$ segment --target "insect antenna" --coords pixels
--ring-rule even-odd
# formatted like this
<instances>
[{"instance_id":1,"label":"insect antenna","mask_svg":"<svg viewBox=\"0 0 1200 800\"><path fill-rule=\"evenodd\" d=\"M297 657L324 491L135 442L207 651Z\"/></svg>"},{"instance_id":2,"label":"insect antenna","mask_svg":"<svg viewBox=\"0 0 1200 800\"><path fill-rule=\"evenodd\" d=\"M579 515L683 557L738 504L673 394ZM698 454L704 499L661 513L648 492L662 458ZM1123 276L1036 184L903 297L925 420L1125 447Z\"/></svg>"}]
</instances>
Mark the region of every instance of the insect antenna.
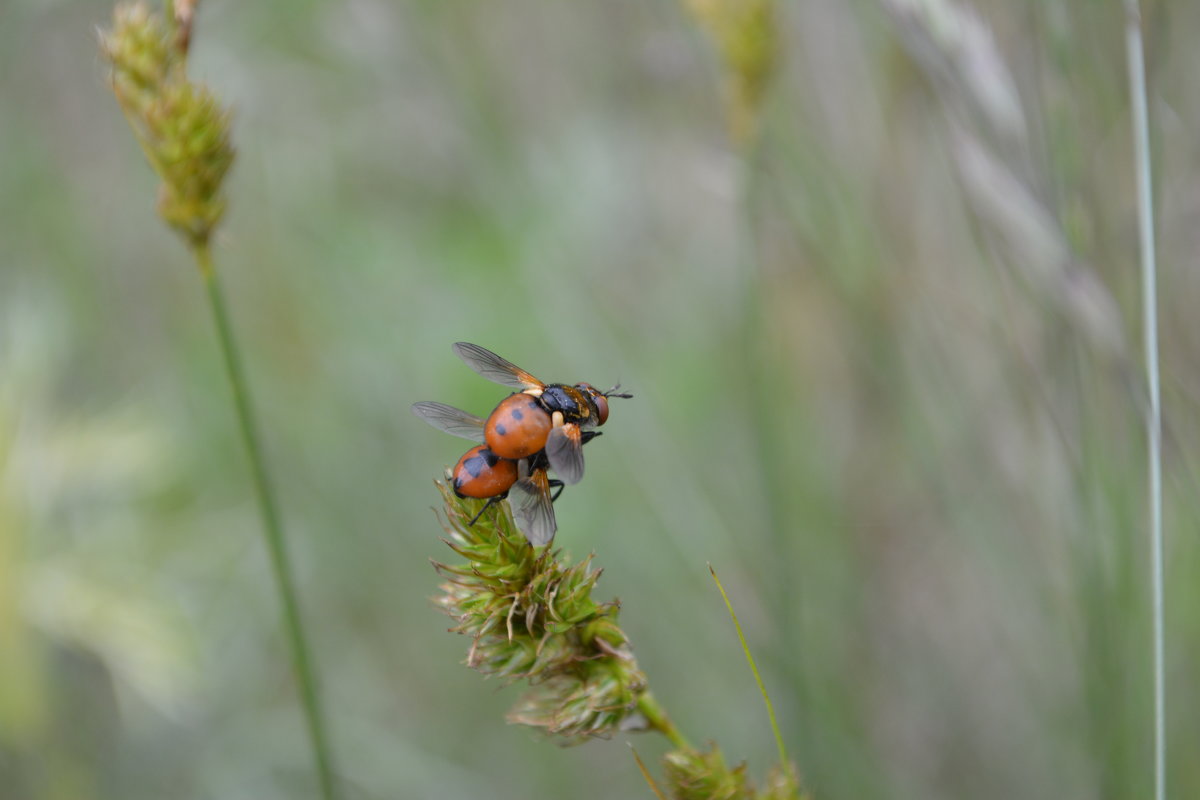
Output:
<instances>
[{"instance_id":1,"label":"insect antenna","mask_svg":"<svg viewBox=\"0 0 1200 800\"><path fill-rule=\"evenodd\" d=\"M624 398L628 399L634 396L630 393L623 393L619 392L621 386L619 382L608 390L602 393L602 396L606 397L611 397Z\"/></svg>"}]
</instances>

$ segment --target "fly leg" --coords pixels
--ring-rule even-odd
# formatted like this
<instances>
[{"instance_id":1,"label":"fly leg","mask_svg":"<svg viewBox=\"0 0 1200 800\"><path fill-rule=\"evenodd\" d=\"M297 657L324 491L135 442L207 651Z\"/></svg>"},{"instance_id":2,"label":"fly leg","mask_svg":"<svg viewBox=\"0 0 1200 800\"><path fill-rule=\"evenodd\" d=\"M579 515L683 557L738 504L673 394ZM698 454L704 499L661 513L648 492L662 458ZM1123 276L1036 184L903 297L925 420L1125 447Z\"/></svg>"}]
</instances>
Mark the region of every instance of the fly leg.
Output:
<instances>
[{"instance_id":1,"label":"fly leg","mask_svg":"<svg viewBox=\"0 0 1200 800\"><path fill-rule=\"evenodd\" d=\"M491 497L479 511L467 524L468 527L473 526L476 521L482 516L485 511L502 500L507 496L507 492L501 495Z\"/></svg>"}]
</instances>

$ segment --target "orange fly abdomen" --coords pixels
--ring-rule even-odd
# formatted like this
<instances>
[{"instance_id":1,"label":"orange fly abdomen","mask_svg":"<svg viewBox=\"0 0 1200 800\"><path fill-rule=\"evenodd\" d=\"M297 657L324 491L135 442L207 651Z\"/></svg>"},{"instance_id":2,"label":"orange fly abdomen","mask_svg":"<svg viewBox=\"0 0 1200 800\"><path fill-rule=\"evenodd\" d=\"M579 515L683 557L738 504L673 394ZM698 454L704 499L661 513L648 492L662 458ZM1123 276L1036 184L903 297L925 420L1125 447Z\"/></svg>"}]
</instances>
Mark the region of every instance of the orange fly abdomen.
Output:
<instances>
[{"instance_id":1,"label":"orange fly abdomen","mask_svg":"<svg viewBox=\"0 0 1200 800\"><path fill-rule=\"evenodd\" d=\"M499 457L483 444L466 451L453 470L453 488L458 497L468 497L481 499L493 497L506 493L518 479L517 463Z\"/></svg>"},{"instance_id":2,"label":"orange fly abdomen","mask_svg":"<svg viewBox=\"0 0 1200 800\"><path fill-rule=\"evenodd\" d=\"M506 459L519 459L528 457L543 449L552 427L551 417L539 404L537 400L528 394L520 393L511 395L500 403L488 418L485 425L485 440L489 449L496 455Z\"/></svg>"}]
</instances>

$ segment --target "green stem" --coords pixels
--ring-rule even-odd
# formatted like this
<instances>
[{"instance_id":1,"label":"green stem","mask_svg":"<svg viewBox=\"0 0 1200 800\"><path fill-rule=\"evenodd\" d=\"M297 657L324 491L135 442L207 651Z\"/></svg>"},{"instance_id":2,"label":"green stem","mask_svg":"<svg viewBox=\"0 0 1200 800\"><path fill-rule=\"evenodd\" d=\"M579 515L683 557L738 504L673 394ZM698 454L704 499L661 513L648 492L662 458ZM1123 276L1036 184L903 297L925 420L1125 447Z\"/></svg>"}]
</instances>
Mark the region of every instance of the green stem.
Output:
<instances>
[{"instance_id":1,"label":"green stem","mask_svg":"<svg viewBox=\"0 0 1200 800\"><path fill-rule=\"evenodd\" d=\"M298 681L323 799L336 799L332 765L315 678L296 594L294 577L286 549L280 516L265 462L250 401L248 386L242 368L238 349L207 243L196 243L192 250L204 278L238 417L241 435L246 448L263 524L263 531L277 588L283 605L284 625L289 641L293 665Z\"/></svg>"},{"instance_id":2,"label":"green stem","mask_svg":"<svg viewBox=\"0 0 1200 800\"><path fill-rule=\"evenodd\" d=\"M762 695L769 717L771 727L774 734L779 754L781 768L788 768L788 760L782 735L777 720L774 707L749 648L742 628L730 600L713 567L709 564L710 572L725 603L734 625L745 656Z\"/></svg>"},{"instance_id":3,"label":"green stem","mask_svg":"<svg viewBox=\"0 0 1200 800\"><path fill-rule=\"evenodd\" d=\"M694 749L669 718L666 713L649 691L642 693L637 703L637 708L647 720L651 728L660 732L678 749Z\"/></svg>"}]
</instances>

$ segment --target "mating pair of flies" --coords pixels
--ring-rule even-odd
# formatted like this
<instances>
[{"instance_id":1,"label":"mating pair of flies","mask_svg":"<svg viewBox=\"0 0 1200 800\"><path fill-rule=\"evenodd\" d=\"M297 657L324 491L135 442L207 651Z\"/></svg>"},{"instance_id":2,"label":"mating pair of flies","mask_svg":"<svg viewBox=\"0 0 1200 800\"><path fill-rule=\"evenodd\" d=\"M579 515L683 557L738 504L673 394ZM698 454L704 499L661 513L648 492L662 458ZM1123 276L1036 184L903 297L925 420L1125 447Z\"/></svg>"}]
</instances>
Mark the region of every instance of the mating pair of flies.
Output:
<instances>
[{"instance_id":1,"label":"mating pair of flies","mask_svg":"<svg viewBox=\"0 0 1200 800\"><path fill-rule=\"evenodd\" d=\"M589 429L606 423L609 414L608 397L631 398L631 394L619 392L619 385L603 393L590 384L546 384L510 362L478 345L460 342L453 345L454 352L473 370L490 381L519 390L500 402L486 420L446 404L420 401L412 406L415 414L437 429L479 443L464 454L450 475L456 496L489 500L469 524L473 524L486 509L506 498L512 489L522 495L513 513L518 526L529 542L537 547L551 542L557 530L553 505L565 485L573 485L581 479L584 471L583 445L601 433ZM551 468L559 478L548 478Z\"/></svg>"}]
</instances>

